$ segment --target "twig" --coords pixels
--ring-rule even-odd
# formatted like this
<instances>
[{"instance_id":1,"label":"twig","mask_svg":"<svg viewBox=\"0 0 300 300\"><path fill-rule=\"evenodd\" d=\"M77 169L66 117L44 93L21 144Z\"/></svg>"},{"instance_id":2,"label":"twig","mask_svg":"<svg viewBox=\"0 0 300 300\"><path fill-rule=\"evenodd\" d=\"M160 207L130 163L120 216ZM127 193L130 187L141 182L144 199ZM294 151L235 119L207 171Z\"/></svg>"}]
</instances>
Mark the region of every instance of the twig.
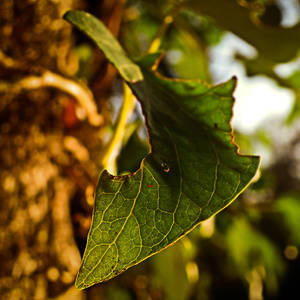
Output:
<instances>
[{"instance_id":1,"label":"twig","mask_svg":"<svg viewBox=\"0 0 300 300\"><path fill-rule=\"evenodd\" d=\"M123 86L124 90L124 97L122 106L120 110L117 123L116 128L112 137L107 147L104 155L102 159L102 164L103 168L108 170L110 173L115 174L117 170L116 165L116 158L119 152L121 145L125 132L125 128L128 121L135 107L135 99L130 89L125 82Z\"/></svg>"},{"instance_id":2,"label":"twig","mask_svg":"<svg viewBox=\"0 0 300 300\"><path fill-rule=\"evenodd\" d=\"M40 88L45 87L51 87L56 88L69 94L73 96L85 110L89 121L91 125L98 126L103 123L103 117L97 112L97 108L92 94L87 88L77 82L54 73L50 71L46 71L40 76L29 76L14 83L0 82L0 92L4 91L16 93L22 90L28 90Z\"/></svg>"},{"instance_id":3,"label":"twig","mask_svg":"<svg viewBox=\"0 0 300 300\"><path fill-rule=\"evenodd\" d=\"M167 29L172 22L173 22L174 18L177 14L180 8L180 6L179 5L175 5L173 9L170 12L164 19L163 22L157 32L147 52L149 53L153 53L157 52L161 44L162 39Z\"/></svg>"},{"instance_id":4,"label":"twig","mask_svg":"<svg viewBox=\"0 0 300 300\"><path fill-rule=\"evenodd\" d=\"M9 68L15 67L17 64L17 62L11 58L6 55L1 49L0 52L0 65L1 63L4 67Z\"/></svg>"}]
</instances>

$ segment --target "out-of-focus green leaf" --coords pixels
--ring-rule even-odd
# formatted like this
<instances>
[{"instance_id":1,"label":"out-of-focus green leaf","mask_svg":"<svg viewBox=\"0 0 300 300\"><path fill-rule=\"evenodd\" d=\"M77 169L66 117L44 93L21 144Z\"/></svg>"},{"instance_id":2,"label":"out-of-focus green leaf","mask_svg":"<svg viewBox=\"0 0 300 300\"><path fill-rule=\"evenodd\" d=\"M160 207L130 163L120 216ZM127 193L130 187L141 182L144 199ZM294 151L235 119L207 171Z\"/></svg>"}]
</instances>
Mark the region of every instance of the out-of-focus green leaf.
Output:
<instances>
[{"instance_id":1,"label":"out-of-focus green leaf","mask_svg":"<svg viewBox=\"0 0 300 300\"><path fill-rule=\"evenodd\" d=\"M273 62L282 62L289 61L297 55L300 47L300 23L291 28L287 28L263 26L259 26L252 21L250 17L250 13L249 9L238 4L238 1L234 0L213 0L207 1L189 0L184 3L185 7L194 11L202 15L207 15L213 18L219 26L232 32L256 48L261 56L262 56Z\"/></svg>"},{"instance_id":2,"label":"out-of-focus green leaf","mask_svg":"<svg viewBox=\"0 0 300 300\"><path fill-rule=\"evenodd\" d=\"M281 275L284 270L284 264L278 249L275 246L268 238L247 223L246 219L239 218L234 220L234 221L228 230L225 236L230 255L237 269L242 274L246 274L255 267L260 266L264 267L268 276L267 278L274 279ZM274 285L274 282L270 283Z\"/></svg>"},{"instance_id":3,"label":"out-of-focus green leaf","mask_svg":"<svg viewBox=\"0 0 300 300\"><path fill-rule=\"evenodd\" d=\"M91 67L91 59L93 54L93 50L91 46L87 44L81 44L75 49L79 59L79 67L76 76L79 78L83 78L86 80L90 79L92 75L93 71L93 69Z\"/></svg>"},{"instance_id":4,"label":"out-of-focus green leaf","mask_svg":"<svg viewBox=\"0 0 300 300\"><path fill-rule=\"evenodd\" d=\"M107 290L105 299L110 300L132 300L132 297L131 297L129 292L125 289L121 288L122 287L115 285L111 285Z\"/></svg>"},{"instance_id":5,"label":"out-of-focus green leaf","mask_svg":"<svg viewBox=\"0 0 300 300\"><path fill-rule=\"evenodd\" d=\"M264 146L270 149L271 149L273 145L273 141L269 134L264 130L262 129L256 131L255 135L259 142Z\"/></svg>"},{"instance_id":6,"label":"out-of-focus green leaf","mask_svg":"<svg viewBox=\"0 0 300 300\"><path fill-rule=\"evenodd\" d=\"M85 12L81 11L68 11L64 16L65 19L89 36L97 45L101 49L105 55L110 61L118 70L124 79L129 82L136 82L142 80L143 76L138 66L131 61L118 42L102 22L93 16Z\"/></svg>"},{"instance_id":7,"label":"out-of-focus green leaf","mask_svg":"<svg viewBox=\"0 0 300 300\"><path fill-rule=\"evenodd\" d=\"M295 96L294 104L292 109L287 119L287 123L290 124L295 120L299 118L300 116L300 71L298 70L296 70L296 71L287 78L286 78L282 84L282 85L286 85L294 90Z\"/></svg>"},{"instance_id":8,"label":"out-of-focus green leaf","mask_svg":"<svg viewBox=\"0 0 300 300\"><path fill-rule=\"evenodd\" d=\"M149 47L159 27L159 23L155 20L151 19L148 15L141 14L140 17L133 21L128 23L126 27L122 31L122 40L124 48L132 57L137 57L142 55Z\"/></svg>"},{"instance_id":9,"label":"out-of-focus green leaf","mask_svg":"<svg viewBox=\"0 0 300 300\"><path fill-rule=\"evenodd\" d=\"M288 116L286 121L288 125L292 124L293 122L294 121L300 117L300 94L297 94L295 98L294 104L289 115Z\"/></svg>"},{"instance_id":10,"label":"out-of-focus green leaf","mask_svg":"<svg viewBox=\"0 0 300 300\"><path fill-rule=\"evenodd\" d=\"M290 85L299 90L300 90L300 70L295 71L288 79L287 79L290 84Z\"/></svg>"},{"instance_id":11,"label":"out-of-focus green leaf","mask_svg":"<svg viewBox=\"0 0 300 300\"><path fill-rule=\"evenodd\" d=\"M208 64L208 59L207 50L203 43L196 34L195 32L193 33L189 30L183 29L183 26L178 25L178 26L168 38L167 44L167 48L171 50L167 54L167 58L169 63L177 74L182 78L198 78L209 82L210 78Z\"/></svg>"},{"instance_id":12,"label":"out-of-focus green leaf","mask_svg":"<svg viewBox=\"0 0 300 300\"><path fill-rule=\"evenodd\" d=\"M184 258L183 252L185 251L181 243L177 243L174 247L170 247L165 251L157 255L152 258L153 274L153 284L157 286L163 290L164 299L169 300L175 299L178 300L183 300L188 299L188 295L190 286L186 273L186 264L187 262Z\"/></svg>"},{"instance_id":13,"label":"out-of-focus green leaf","mask_svg":"<svg viewBox=\"0 0 300 300\"><path fill-rule=\"evenodd\" d=\"M290 233L289 241L294 244L300 247L300 234L299 236L300 228L300 196L286 195L288 196L283 196L276 201L275 206L276 211L280 212L282 215Z\"/></svg>"},{"instance_id":14,"label":"out-of-focus green leaf","mask_svg":"<svg viewBox=\"0 0 300 300\"><path fill-rule=\"evenodd\" d=\"M151 152L143 160L139 170L133 174L122 176L112 176L105 171L101 174L96 192L93 219L82 263L75 284L80 289L86 288L96 283L106 281L169 246L190 231L202 221L212 216L230 204L249 184L258 169L259 158L252 156L242 156L237 153L237 147L232 141L232 129L229 123L232 117L233 93L236 83L235 78L217 86L210 86L198 80L182 81L165 78L152 71L152 67L156 62L158 54L144 56L137 63L143 73L143 81L128 84L142 105L148 130L151 147ZM91 17L80 13L81 18ZM98 40L98 36L91 38ZM98 35L97 31L91 31Z\"/></svg>"},{"instance_id":15,"label":"out-of-focus green leaf","mask_svg":"<svg viewBox=\"0 0 300 300\"><path fill-rule=\"evenodd\" d=\"M212 46L219 43L224 33L224 30L217 26L212 18L207 16L197 14L190 10L182 10L180 16L181 17L177 17L176 24L178 19L182 20L183 19L185 20L186 24L184 28L188 27L193 30L204 43L208 46Z\"/></svg>"}]
</instances>

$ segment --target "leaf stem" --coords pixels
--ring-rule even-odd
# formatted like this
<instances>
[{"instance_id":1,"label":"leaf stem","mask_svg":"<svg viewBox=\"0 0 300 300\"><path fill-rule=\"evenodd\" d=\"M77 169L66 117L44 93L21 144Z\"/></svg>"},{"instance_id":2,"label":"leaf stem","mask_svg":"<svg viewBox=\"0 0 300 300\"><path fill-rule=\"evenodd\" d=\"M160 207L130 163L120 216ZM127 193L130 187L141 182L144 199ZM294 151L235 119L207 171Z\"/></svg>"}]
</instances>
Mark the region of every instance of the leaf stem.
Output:
<instances>
[{"instance_id":1,"label":"leaf stem","mask_svg":"<svg viewBox=\"0 0 300 300\"><path fill-rule=\"evenodd\" d=\"M153 53L157 52L161 44L162 39L166 31L169 26L173 21L175 16L178 13L179 7L178 5L172 9L168 15L164 18L163 22L159 28L147 52L149 53Z\"/></svg>"},{"instance_id":2,"label":"leaf stem","mask_svg":"<svg viewBox=\"0 0 300 300\"><path fill-rule=\"evenodd\" d=\"M108 145L105 153L102 159L102 164L103 168L108 170L111 174L116 174L117 170L116 163L116 158L118 154L125 132L125 128L128 121L135 107L135 101L134 96L131 91L128 85L124 82L123 86L124 92L123 91L124 96L122 106L120 110L115 130L111 139Z\"/></svg>"}]
</instances>

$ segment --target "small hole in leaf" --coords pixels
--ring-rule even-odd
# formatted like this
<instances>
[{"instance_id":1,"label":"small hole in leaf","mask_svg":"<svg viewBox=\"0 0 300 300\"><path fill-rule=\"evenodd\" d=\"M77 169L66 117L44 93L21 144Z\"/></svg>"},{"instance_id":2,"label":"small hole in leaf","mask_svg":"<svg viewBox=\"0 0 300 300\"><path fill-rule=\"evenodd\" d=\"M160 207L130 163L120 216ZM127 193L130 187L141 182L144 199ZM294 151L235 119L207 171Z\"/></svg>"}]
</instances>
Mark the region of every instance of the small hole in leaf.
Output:
<instances>
[{"instance_id":1,"label":"small hole in leaf","mask_svg":"<svg viewBox=\"0 0 300 300\"><path fill-rule=\"evenodd\" d=\"M168 163L162 162L161 164L161 168L162 167L164 172L168 173L170 171L170 167L166 164Z\"/></svg>"}]
</instances>

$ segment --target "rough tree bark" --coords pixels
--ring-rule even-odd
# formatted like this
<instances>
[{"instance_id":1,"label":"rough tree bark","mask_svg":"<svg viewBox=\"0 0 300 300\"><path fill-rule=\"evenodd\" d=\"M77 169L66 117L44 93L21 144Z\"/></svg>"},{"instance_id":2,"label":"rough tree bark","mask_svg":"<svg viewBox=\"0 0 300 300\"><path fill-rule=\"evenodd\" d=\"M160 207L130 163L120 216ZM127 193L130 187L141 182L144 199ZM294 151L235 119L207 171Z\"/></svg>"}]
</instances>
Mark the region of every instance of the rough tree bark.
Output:
<instances>
[{"instance_id":1,"label":"rough tree bark","mask_svg":"<svg viewBox=\"0 0 300 300\"><path fill-rule=\"evenodd\" d=\"M86 299L86 293L74 290L73 282L80 263L80 252L83 248L91 216L93 189L97 179L99 157L102 144L99 134L99 129L110 117L106 102L116 75L115 70L107 64L100 52L94 54L94 75L91 82L93 96L90 101L94 101L95 110L102 119L96 124L91 124L90 119L81 120L79 112L87 108L84 103L79 103L72 93L58 88L55 84L51 87L40 80L47 71L56 74L54 80L67 79L79 88L85 87L73 79L78 68L78 57L75 52L71 26L61 18L67 10L79 8L91 11L103 19L114 34L118 35L124 0L103 0L94 5L94 1L74 0L59 1L55 0L2 0L0 4L0 174L0 291L1 299ZM28 87L20 88L20 82L25 79Z\"/></svg>"}]
</instances>

